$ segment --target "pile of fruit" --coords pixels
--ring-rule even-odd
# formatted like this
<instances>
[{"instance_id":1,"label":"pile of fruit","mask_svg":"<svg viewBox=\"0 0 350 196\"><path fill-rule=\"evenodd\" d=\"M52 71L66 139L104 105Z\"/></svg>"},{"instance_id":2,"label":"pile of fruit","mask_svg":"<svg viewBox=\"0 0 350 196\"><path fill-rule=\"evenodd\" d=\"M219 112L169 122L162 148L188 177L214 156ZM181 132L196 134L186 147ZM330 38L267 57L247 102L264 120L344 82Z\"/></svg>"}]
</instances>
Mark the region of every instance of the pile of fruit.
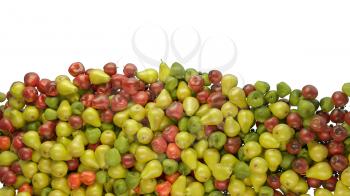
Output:
<instances>
[{"instance_id":1,"label":"pile of fruit","mask_svg":"<svg viewBox=\"0 0 350 196\"><path fill-rule=\"evenodd\" d=\"M242 196L259 195L263 196L296 195L305 195L312 188L316 196L336 195L341 196L350 195L350 169L349 164L350 154L350 113L345 108L350 96L350 83L345 83L340 91L333 92L332 96L317 100L318 92L317 88L311 85L304 86L301 90L292 88L284 82L278 83L274 91L267 82L258 81L254 84L248 84L241 88L237 86L237 78L230 74L223 75L218 69L204 74L191 68L186 69L180 64L175 62L170 66L163 62L159 65L159 72L151 68L140 71L134 64L126 64L121 73L117 73L117 66L113 63L108 63L101 69L86 69L80 62L71 64L68 70L73 80L64 75L57 76L54 80L42 79L34 72L27 73L24 77L24 82L14 82L7 94L0 93L0 101L4 103L0 111L0 180L4 185L0 192L0 196L11 196L17 194L21 196L33 195L50 196L99 196L128 195L191 196L202 195L217 196L230 194Z\"/></svg>"}]
</instances>

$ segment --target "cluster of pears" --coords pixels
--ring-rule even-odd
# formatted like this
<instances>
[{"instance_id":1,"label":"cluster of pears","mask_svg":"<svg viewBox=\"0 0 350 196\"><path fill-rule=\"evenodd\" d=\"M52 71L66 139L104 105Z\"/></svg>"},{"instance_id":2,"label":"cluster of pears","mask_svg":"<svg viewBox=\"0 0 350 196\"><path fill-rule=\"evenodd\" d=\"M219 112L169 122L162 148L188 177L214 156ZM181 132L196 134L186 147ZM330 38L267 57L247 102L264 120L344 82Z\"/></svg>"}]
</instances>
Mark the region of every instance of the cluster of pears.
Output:
<instances>
[{"instance_id":1,"label":"cluster of pears","mask_svg":"<svg viewBox=\"0 0 350 196\"><path fill-rule=\"evenodd\" d=\"M261 81L239 87L236 76L215 70L205 73L184 66L176 62L169 66L162 61L158 70L151 68L140 70L133 64L126 64L119 74L115 63L108 63L101 69L86 69L82 63L77 62L70 65L68 70L73 79L65 75L59 75L53 80L46 79L33 72L27 73L22 81L14 82L7 93L0 93L0 101L5 103L0 108L0 181L4 184L0 191L0 196L12 196L16 194L22 196L38 195L43 196L95 196L132 195L215 196L226 195L249 196L308 195L312 188L316 196L350 195L350 113L345 108L350 96L350 83L346 83L329 97L318 99L318 89L312 85L307 85L300 89L293 89L285 82L278 83L274 91L267 82Z\"/></svg>"}]
</instances>

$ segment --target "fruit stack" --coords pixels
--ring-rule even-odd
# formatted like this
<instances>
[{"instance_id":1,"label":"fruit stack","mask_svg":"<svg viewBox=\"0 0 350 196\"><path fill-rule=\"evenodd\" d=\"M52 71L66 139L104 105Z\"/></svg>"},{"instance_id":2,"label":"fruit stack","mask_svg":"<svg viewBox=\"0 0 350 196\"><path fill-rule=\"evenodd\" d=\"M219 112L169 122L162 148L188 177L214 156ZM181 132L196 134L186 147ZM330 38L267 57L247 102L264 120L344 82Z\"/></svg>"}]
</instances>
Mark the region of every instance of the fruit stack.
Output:
<instances>
[{"instance_id":1,"label":"fruit stack","mask_svg":"<svg viewBox=\"0 0 350 196\"><path fill-rule=\"evenodd\" d=\"M162 61L158 70L150 68L141 71L133 64L126 64L119 74L115 63L108 63L101 69L85 69L81 62L71 64L68 70L73 79L63 75L56 76L55 80L41 79L37 73L32 72L25 74L23 82L14 82L6 94L0 92L0 101L4 102L0 111L0 179L4 186L0 190L0 196L20 195L63 196L99 196L128 195L191 196L202 195L217 196L226 194L243 196L256 195L267 196L292 195L306 195L313 192L317 196L335 195L340 196L350 195L350 155L350 113L345 108L350 96L350 83L346 83L329 97L318 99L318 89L312 85L306 85L301 90L292 88L285 82L278 83L274 91L267 82L259 81L238 88L236 76L215 70L205 73L190 68L186 69L176 62L169 66Z\"/></svg>"}]
</instances>

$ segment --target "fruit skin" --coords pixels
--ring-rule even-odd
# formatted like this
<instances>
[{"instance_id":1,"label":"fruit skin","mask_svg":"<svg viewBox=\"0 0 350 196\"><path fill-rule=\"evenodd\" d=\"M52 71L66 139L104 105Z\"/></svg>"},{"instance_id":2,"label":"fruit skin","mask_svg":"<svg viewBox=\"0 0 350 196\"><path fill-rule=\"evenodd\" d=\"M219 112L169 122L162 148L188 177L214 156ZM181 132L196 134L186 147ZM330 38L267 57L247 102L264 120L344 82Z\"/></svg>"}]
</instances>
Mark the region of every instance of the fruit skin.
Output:
<instances>
[{"instance_id":1,"label":"fruit skin","mask_svg":"<svg viewBox=\"0 0 350 196\"><path fill-rule=\"evenodd\" d=\"M248 133L251 127L253 126L254 122L254 114L249 110L241 110L238 112L237 119L237 120L241 128L241 131L244 133Z\"/></svg>"},{"instance_id":2,"label":"fruit skin","mask_svg":"<svg viewBox=\"0 0 350 196\"><path fill-rule=\"evenodd\" d=\"M11 140L9 137L5 136L0 136L0 150L3 151L8 150L10 148Z\"/></svg>"},{"instance_id":3,"label":"fruit skin","mask_svg":"<svg viewBox=\"0 0 350 196\"><path fill-rule=\"evenodd\" d=\"M42 189L48 186L50 181L50 179L49 175L48 175L44 173L36 173L35 175L34 173L32 180L33 188L36 189Z\"/></svg>"},{"instance_id":4,"label":"fruit skin","mask_svg":"<svg viewBox=\"0 0 350 196\"><path fill-rule=\"evenodd\" d=\"M204 195L204 188L202 184L198 182L192 182L187 186L186 190L186 194L189 195L199 196Z\"/></svg>"},{"instance_id":5,"label":"fruit skin","mask_svg":"<svg viewBox=\"0 0 350 196\"><path fill-rule=\"evenodd\" d=\"M336 184L336 187L334 193L335 196L349 195L350 193L350 189L346 186L340 181L339 180Z\"/></svg>"},{"instance_id":6,"label":"fruit skin","mask_svg":"<svg viewBox=\"0 0 350 196\"><path fill-rule=\"evenodd\" d=\"M201 123L204 125L216 125L220 124L223 120L223 116L221 111L220 110L216 108L213 108L209 110L208 113L207 113L201 117Z\"/></svg>"},{"instance_id":7,"label":"fruit skin","mask_svg":"<svg viewBox=\"0 0 350 196\"><path fill-rule=\"evenodd\" d=\"M279 148L280 146L280 142L274 137L273 136L270 132L265 132L261 134L259 138L259 143L260 143L262 147L267 148Z\"/></svg>"},{"instance_id":8,"label":"fruit skin","mask_svg":"<svg viewBox=\"0 0 350 196\"><path fill-rule=\"evenodd\" d=\"M273 115L280 119L284 119L288 115L290 111L289 106L287 103L280 101L275 103L274 103L270 105L269 104L269 109L270 109Z\"/></svg>"},{"instance_id":9,"label":"fruit skin","mask_svg":"<svg viewBox=\"0 0 350 196\"><path fill-rule=\"evenodd\" d=\"M71 160L72 158L72 157L69 153L69 152L63 144L59 143L54 143L56 144L53 144L49 151L50 157L52 160L59 161L64 161Z\"/></svg>"},{"instance_id":10,"label":"fruit skin","mask_svg":"<svg viewBox=\"0 0 350 196\"><path fill-rule=\"evenodd\" d=\"M192 144L195 140L195 137L191 134L187 132L181 132L177 134L175 138L175 142L178 147L182 149L185 149L192 145Z\"/></svg>"},{"instance_id":11,"label":"fruit skin","mask_svg":"<svg viewBox=\"0 0 350 196\"><path fill-rule=\"evenodd\" d=\"M328 155L328 150L324 145L316 143L317 142L312 142L308 143L308 148L309 154L311 159L317 162L323 161Z\"/></svg>"},{"instance_id":12,"label":"fruit skin","mask_svg":"<svg viewBox=\"0 0 350 196\"><path fill-rule=\"evenodd\" d=\"M90 107L88 108L87 108L83 111L82 116L84 122L91 125L96 127L100 127L101 125L101 121L98 113L94 108Z\"/></svg>"},{"instance_id":13,"label":"fruit skin","mask_svg":"<svg viewBox=\"0 0 350 196\"><path fill-rule=\"evenodd\" d=\"M230 90L234 87L236 87L238 83L238 78L235 76L231 74L224 74L226 75L222 76L221 82L222 88L222 92L224 95L228 95Z\"/></svg>"},{"instance_id":14,"label":"fruit skin","mask_svg":"<svg viewBox=\"0 0 350 196\"><path fill-rule=\"evenodd\" d=\"M268 164L270 172L271 171L276 171L278 167L282 162L282 156L281 152L275 149L269 149L265 151L264 156L264 157Z\"/></svg>"},{"instance_id":15,"label":"fruit skin","mask_svg":"<svg viewBox=\"0 0 350 196\"><path fill-rule=\"evenodd\" d=\"M192 170L194 170L197 166L197 152L192 148L188 148L184 150L181 153L181 160Z\"/></svg>"},{"instance_id":16,"label":"fruit skin","mask_svg":"<svg viewBox=\"0 0 350 196\"><path fill-rule=\"evenodd\" d=\"M57 83L57 90L60 95L66 96L71 95L78 92L78 89L71 81L67 80L63 80Z\"/></svg>"},{"instance_id":17,"label":"fruit skin","mask_svg":"<svg viewBox=\"0 0 350 196\"><path fill-rule=\"evenodd\" d=\"M291 189L295 187L297 185L299 178L298 174L296 173L292 170L288 170L284 172L283 172L280 177L280 179L282 186L286 187L287 189Z\"/></svg>"},{"instance_id":18,"label":"fruit skin","mask_svg":"<svg viewBox=\"0 0 350 196\"><path fill-rule=\"evenodd\" d=\"M294 130L292 128L285 124L279 124L275 126L272 131L273 137L277 140L281 142L286 142L293 136L294 132Z\"/></svg>"},{"instance_id":19,"label":"fruit skin","mask_svg":"<svg viewBox=\"0 0 350 196\"><path fill-rule=\"evenodd\" d=\"M342 86L342 90L349 98L350 96L350 83L344 83Z\"/></svg>"},{"instance_id":20,"label":"fruit skin","mask_svg":"<svg viewBox=\"0 0 350 196\"><path fill-rule=\"evenodd\" d=\"M310 168L306 173L306 177L311 178L313 178L321 180L325 180L329 179L332 175L333 172L331 167L330 167L329 163L325 162L319 162L310 167Z\"/></svg>"},{"instance_id":21,"label":"fruit skin","mask_svg":"<svg viewBox=\"0 0 350 196\"><path fill-rule=\"evenodd\" d=\"M285 82L281 82L277 84L277 92L278 96L282 98L283 97L288 96L286 95L290 94L291 90L290 86L286 83Z\"/></svg>"},{"instance_id":22,"label":"fruit skin","mask_svg":"<svg viewBox=\"0 0 350 196\"><path fill-rule=\"evenodd\" d=\"M243 109L247 107L248 106L246 101L246 97L244 92L241 88L237 87L233 87L233 88L229 90L227 95L229 98L230 102L238 106L238 107ZM223 93L225 94L224 90Z\"/></svg>"},{"instance_id":23,"label":"fruit skin","mask_svg":"<svg viewBox=\"0 0 350 196\"><path fill-rule=\"evenodd\" d=\"M172 184L171 189L171 195L176 196L181 196L185 195L186 189L186 177L182 175L178 177L176 181Z\"/></svg>"},{"instance_id":24,"label":"fruit skin","mask_svg":"<svg viewBox=\"0 0 350 196\"><path fill-rule=\"evenodd\" d=\"M316 110L314 104L313 106L312 102L305 100L300 100L298 104L298 113L304 118L310 117L315 111Z\"/></svg>"},{"instance_id":25,"label":"fruit skin","mask_svg":"<svg viewBox=\"0 0 350 196\"><path fill-rule=\"evenodd\" d=\"M228 187L228 190L231 195L243 195L246 191L246 187L242 181L237 179L231 179Z\"/></svg>"},{"instance_id":26,"label":"fruit skin","mask_svg":"<svg viewBox=\"0 0 350 196\"><path fill-rule=\"evenodd\" d=\"M138 72L137 73L137 77L141 80L149 84L156 82L158 78L158 73L155 69L149 68L142 71Z\"/></svg>"},{"instance_id":27,"label":"fruit skin","mask_svg":"<svg viewBox=\"0 0 350 196\"><path fill-rule=\"evenodd\" d=\"M101 70L97 69L93 69L88 72L89 78L91 83L96 85L103 84L109 82L110 78L110 76Z\"/></svg>"},{"instance_id":28,"label":"fruit skin","mask_svg":"<svg viewBox=\"0 0 350 196\"><path fill-rule=\"evenodd\" d=\"M10 151L4 151L0 153L0 166L10 166L14 161L18 160L18 156L14 153Z\"/></svg>"},{"instance_id":29,"label":"fruit skin","mask_svg":"<svg viewBox=\"0 0 350 196\"><path fill-rule=\"evenodd\" d=\"M237 87L237 78L231 74L222 75L217 69L205 74L191 68L185 70L181 64L175 62L170 68L161 61L159 80L157 71L153 69L138 70L134 64L127 64L123 69L124 74L117 74L115 63L107 63L102 70L96 69L85 70L83 65L77 61L70 66L69 73L75 77L72 81L65 75L57 76L55 80L42 79L35 73L27 73L23 82L14 82L8 93L0 93L0 101L9 100L0 109L0 179L5 185L19 189L19 195L102 195L103 191L109 192L107 196L133 194L188 195L222 195L221 191L227 191L234 195L280 195L279 188L287 195L306 194L308 186L317 188L314 195L331 195L333 190L335 195L350 195L348 177L349 157L346 157L350 149L350 141L347 137L350 132L350 114L344 108L348 102L350 85L346 82L340 91L334 92L332 96L317 100L318 92L315 86L305 85L302 90L293 90L284 82L279 83L276 90L270 90L270 85L262 81L246 85L242 88ZM15 195L14 189L6 187L0 190L0 194ZM289 99L278 99L289 95Z\"/></svg>"}]
</instances>

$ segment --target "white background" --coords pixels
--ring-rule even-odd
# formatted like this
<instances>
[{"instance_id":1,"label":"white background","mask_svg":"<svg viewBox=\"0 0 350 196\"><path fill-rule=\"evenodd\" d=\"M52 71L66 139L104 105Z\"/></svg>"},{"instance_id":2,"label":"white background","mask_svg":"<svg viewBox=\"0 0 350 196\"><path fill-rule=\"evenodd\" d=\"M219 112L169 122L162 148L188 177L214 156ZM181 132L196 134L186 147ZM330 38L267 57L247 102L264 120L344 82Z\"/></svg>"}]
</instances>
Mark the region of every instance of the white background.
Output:
<instances>
[{"instance_id":1,"label":"white background","mask_svg":"<svg viewBox=\"0 0 350 196\"><path fill-rule=\"evenodd\" d=\"M317 86L321 95L330 95L333 91L341 89L342 83L350 81L350 30L349 26L350 14L350 5L343 1L217 1L210 3L202 1L145 1L140 1L39 1L0 1L0 91L7 91L12 82L16 80L22 80L24 74L29 71L38 72L41 76L52 79L59 74L67 74L67 68L72 62L81 61L88 67L102 67L106 62L114 61L120 66L128 62L134 62L139 66L144 65L132 50L131 38L136 29L141 26L161 27L170 35L176 29L182 27L192 27L198 30L203 42L206 38L225 36L229 37L237 44L237 59L230 72L241 75L245 83L253 83L257 80L264 80L270 82L273 86L280 81L285 81L295 88L300 88L306 84L313 84ZM204 56L212 67L220 66L223 54L230 53L218 44L214 44ZM161 54L163 44L158 43L156 33L152 36L149 32L142 35L149 35L149 41L142 42L148 53L152 48L151 56L156 59L162 58ZM183 35L179 42L183 50L189 50L186 44L192 41L191 36ZM185 66L198 65L197 57ZM167 60L170 63L175 60L171 50Z\"/></svg>"},{"instance_id":2,"label":"white background","mask_svg":"<svg viewBox=\"0 0 350 196\"><path fill-rule=\"evenodd\" d=\"M350 18L349 5L344 1L224 1L213 3L207 3L203 1L178 1L122 1L58 1L54 3L47 1L1 1L0 6L0 65L1 69L0 84L0 91L7 91L11 83L16 80L22 80L24 74L29 71L36 71L43 77L54 79L54 75L67 74L67 68L72 62L81 61L88 67L102 67L107 61L115 61L120 66L128 62L135 62L138 66L145 65L137 58L132 49L131 38L136 29L141 26L161 26L169 35L176 29L180 27L192 27L198 30L203 42L208 37L229 36L237 45L237 59L230 72L240 74L244 79L245 83L252 83L259 79L269 81L273 86L280 81L285 81L295 88L300 88L306 84L313 84L318 87L321 95L330 95L332 91L340 89L343 82L350 82L350 33L349 22ZM221 47L217 44L208 48L213 52L204 56L212 62L217 61L217 66L213 62L211 67L220 66L222 53L226 50L215 49ZM143 43L144 48L151 48L162 44L155 44L157 37L153 36L153 41ZM158 60L162 57L161 53L153 52L152 57ZM182 42L190 42L190 38L182 35ZM175 60L171 52L167 60L170 63ZM188 67L196 64L194 59ZM190 47L181 47L184 51Z\"/></svg>"}]
</instances>

